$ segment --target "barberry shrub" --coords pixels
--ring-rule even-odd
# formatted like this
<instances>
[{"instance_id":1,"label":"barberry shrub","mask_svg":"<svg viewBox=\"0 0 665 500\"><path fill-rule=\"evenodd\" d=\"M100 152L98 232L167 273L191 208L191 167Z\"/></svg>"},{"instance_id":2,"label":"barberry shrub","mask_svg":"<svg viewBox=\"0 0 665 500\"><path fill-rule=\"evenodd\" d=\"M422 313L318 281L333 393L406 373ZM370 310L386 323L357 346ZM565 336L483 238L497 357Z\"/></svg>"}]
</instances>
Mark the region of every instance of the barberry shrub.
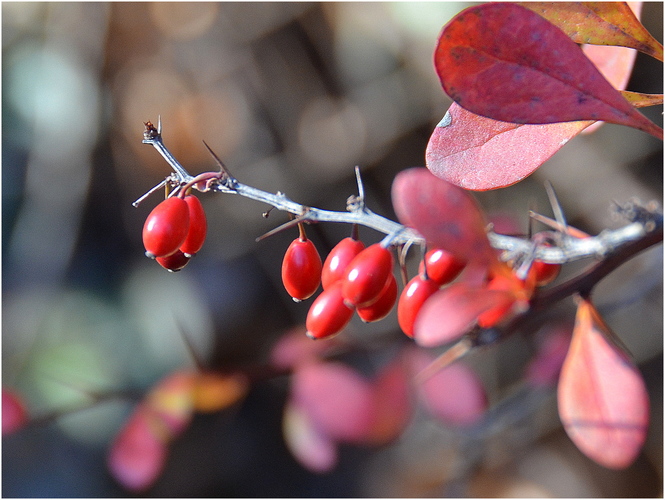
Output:
<instances>
[{"instance_id":1,"label":"barberry shrub","mask_svg":"<svg viewBox=\"0 0 665 500\"><path fill-rule=\"evenodd\" d=\"M453 104L432 133L425 155L427 168L405 168L392 181L392 203L398 222L377 215L366 208L362 182L357 169L359 196L350 198L347 212L333 212L296 204L280 193L272 194L241 184L215 156L220 171L190 176L164 147L160 127L147 122L143 142L155 146L175 170L164 182L172 191L147 216L142 235L147 255L169 271L181 271L202 248L208 229L203 206L191 192L237 194L268 203L293 217L276 231L298 226L299 234L285 250L281 271L283 291L307 311L304 327L287 333L270 348L268 360L263 367L181 370L166 375L140 400L109 448L108 467L116 481L131 492L145 492L158 480L167 462L171 444L185 432L197 413L223 412L242 403L255 383L288 375L281 429L286 447L304 468L320 474L336 468L343 446L379 447L396 442L422 414L475 443L490 439L502 405L493 403L480 375L465 358L483 347L494 346L516 333L546 332L524 370L524 386L536 392L555 389L561 425L576 447L591 460L609 469L627 468L640 456L649 427L650 399L638 367L618 335L606 323L591 297L597 283L629 258L662 240L662 213L657 205L632 202L618 208L628 222L620 228L594 237L568 225L553 195L554 219L533 215L550 228L535 234L515 235L495 233L489 217L469 190L483 191L509 186L531 174L569 140L602 121L633 127L662 140L662 130L635 108L662 103L662 97L623 91L631 65L612 66L608 55L588 57L585 44L632 47L662 61L662 46L647 32L625 3L610 2L599 4L489 3L467 8L444 26L434 52L434 69ZM383 320L394 310L400 335L394 335L380 365L363 371L353 361L375 347L361 347L347 329L355 316L367 324ZM352 223L355 235L338 242L323 260L305 230L307 223ZM20 431L30 420L15 393L3 390L3 434ZM577 310L569 324L544 324L548 309L569 298ZM366 244L357 237L357 225L370 227L386 235L379 243ZM599 261L565 274L567 263L595 256ZM407 262L415 252L418 266L412 277Z\"/></svg>"}]
</instances>

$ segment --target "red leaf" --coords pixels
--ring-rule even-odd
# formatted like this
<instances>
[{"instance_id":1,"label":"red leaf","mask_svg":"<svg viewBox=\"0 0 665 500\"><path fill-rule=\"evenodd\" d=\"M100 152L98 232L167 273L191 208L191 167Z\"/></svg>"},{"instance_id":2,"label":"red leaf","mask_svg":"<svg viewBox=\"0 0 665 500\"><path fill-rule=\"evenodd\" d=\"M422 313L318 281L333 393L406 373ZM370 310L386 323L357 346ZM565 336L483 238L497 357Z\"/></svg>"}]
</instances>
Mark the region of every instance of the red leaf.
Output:
<instances>
[{"instance_id":1,"label":"red leaf","mask_svg":"<svg viewBox=\"0 0 665 500\"><path fill-rule=\"evenodd\" d=\"M461 362L457 362L442 369L421 384L419 393L429 413L440 421L448 425L469 425L475 423L485 411L488 403L485 390L479 377L471 368ZM415 368L419 371L425 369L434 359L420 350L414 359Z\"/></svg>"},{"instance_id":2,"label":"red leaf","mask_svg":"<svg viewBox=\"0 0 665 500\"><path fill-rule=\"evenodd\" d=\"M168 450L164 433L159 424L159 420L145 403L141 403L136 409L113 442L108 458L108 463L111 473L120 484L133 491L139 491L144 490L152 485L161 473L167 456Z\"/></svg>"},{"instance_id":3,"label":"red leaf","mask_svg":"<svg viewBox=\"0 0 665 500\"><path fill-rule=\"evenodd\" d=\"M570 327L558 326L557 327L548 329L545 334L547 336L539 343L537 352L530 361L525 370L524 379L534 387L553 387L557 384L562 366L568 351L570 345L571 333Z\"/></svg>"},{"instance_id":4,"label":"red leaf","mask_svg":"<svg viewBox=\"0 0 665 500\"><path fill-rule=\"evenodd\" d=\"M639 12L641 2L632 2L634 10L625 2L525 2L520 4L537 13L562 30L576 43L629 47L643 52L663 61L663 46L649 33L636 16Z\"/></svg>"},{"instance_id":5,"label":"red leaf","mask_svg":"<svg viewBox=\"0 0 665 500\"><path fill-rule=\"evenodd\" d=\"M510 304L516 299L512 292L501 290L490 290L483 288L472 287L467 282L457 282L435 293L423 305L416 320L414 338L418 344L427 347L433 347L448 343L460 337L466 333L474 326L479 315L489 309Z\"/></svg>"},{"instance_id":6,"label":"red leaf","mask_svg":"<svg viewBox=\"0 0 665 500\"><path fill-rule=\"evenodd\" d=\"M17 431L25 426L29 419L25 404L22 398L17 394L14 391L3 388L2 391L2 435L8 435Z\"/></svg>"},{"instance_id":7,"label":"red leaf","mask_svg":"<svg viewBox=\"0 0 665 500\"><path fill-rule=\"evenodd\" d=\"M374 393L374 417L371 432L367 437L368 443L377 445L387 443L398 437L407 425L412 413L412 404L408 379L409 373L401 356L389 364L377 375L373 385Z\"/></svg>"},{"instance_id":8,"label":"red leaf","mask_svg":"<svg viewBox=\"0 0 665 500\"><path fill-rule=\"evenodd\" d=\"M558 387L559 415L566 431L578 448L591 459L608 468L619 469L627 467L636 459L646 438L649 416L649 400L645 385L639 371L626 354L612 339L614 335L603 321L591 302L583 300L579 303L571 344L562 369Z\"/></svg>"},{"instance_id":9,"label":"red leaf","mask_svg":"<svg viewBox=\"0 0 665 500\"><path fill-rule=\"evenodd\" d=\"M664 131L631 106L602 76L577 45L560 30L537 14L519 5L508 3L490 3L466 9L454 18L444 27L435 54L436 68L445 92L463 107L477 114L504 121L533 124L583 120L600 120L635 127L662 139Z\"/></svg>"},{"instance_id":10,"label":"red leaf","mask_svg":"<svg viewBox=\"0 0 665 500\"><path fill-rule=\"evenodd\" d=\"M426 150L426 165L438 177L463 188L474 190L485 190L501 188L517 183L532 173L572 138L594 121L580 121L538 125L510 123L491 119L467 111L456 103L452 103L444 118L437 126L432 134Z\"/></svg>"},{"instance_id":11,"label":"red leaf","mask_svg":"<svg viewBox=\"0 0 665 500\"><path fill-rule=\"evenodd\" d=\"M496 261L496 256L488 241L485 230L486 224L485 217L471 195L463 189L436 177L425 168L413 168L397 173L392 186L392 200L395 211L401 223L415 229L424 237L431 248L441 248L468 262L474 261L488 265Z\"/></svg>"},{"instance_id":12,"label":"red leaf","mask_svg":"<svg viewBox=\"0 0 665 500\"><path fill-rule=\"evenodd\" d=\"M298 366L292 378L292 399L300 407L304 408L315 426L318 432L336 441L353 442L362 442L364 438L370 434L373 417L373 393L369 381L365 379L353 369L340 362L316 362Z\"/></svg>"},{"instance_id":13,"label":"red leaf","mask_svg":"<svg viewBox=\"0 0 665 500\"><path fill-rule=\"evenodd\" d=\"M284 438L286 445L298 462L309 470L320 473L328 472L337 464L338 458L337 444L329 437L320 431L316 426L304 405L290 400L285 406L282 425Z\"/></svg>"},{"instance_id":14,"label":"red leaf","mask_svg":"<svg viewBox=\"0 0 665 500\"><path fill-rule=\"evenodd\" d=\"M290 369L299 364L323 357L328 351L333 350L339 347L338 337L329 339L325 342L313 342L305 335L306 329L303 327L297 327L283 335L276 341L270 352L269 356L270 364L279 369Z\"/></svg>"}]
</instances>

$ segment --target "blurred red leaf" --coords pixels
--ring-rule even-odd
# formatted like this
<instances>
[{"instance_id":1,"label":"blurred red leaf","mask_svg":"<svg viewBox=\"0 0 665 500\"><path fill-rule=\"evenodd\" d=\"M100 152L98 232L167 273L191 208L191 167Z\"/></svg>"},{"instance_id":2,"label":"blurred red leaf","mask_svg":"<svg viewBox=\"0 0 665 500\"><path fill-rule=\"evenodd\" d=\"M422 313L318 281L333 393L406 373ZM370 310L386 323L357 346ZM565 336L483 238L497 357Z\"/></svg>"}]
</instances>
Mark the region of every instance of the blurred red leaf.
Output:
<instances>
[{"instance_id":1,"label":"blurred red leaf","mask_svg":"<svg viewBox=\"0 0 665 500\"><path fill-rule=\"evenodd\" d=\"M505 187L517 183L532 173L572 138L594 121L580 121L538 125L510 123L481 116L466 110L453 102L446 115L433 132L426 149L426 165L438 177L463 188L473 190L487 190Z\"/></svg>"},{"instance_id":2,"label":"blurred red leaf","mask_svg":"<svg viewBox=\"0 0 665 500\"><path fill-rule=\"evenodd\" d=\"M2 388L2 436L7 435L17 431L26 425L28 421L28 414L22 398L12 390Z\"/></svg>"},{"instance_id":3,"label":"blurred red leaf","mask_svg":"<svg viewBox=\"0 0 665 500\"><path fill-rule=\"evenodd\" d=\"M168 451L167 438L159 419L145 403L141 403L136 409L114 440L108 458L108 465L112 475L119 483L129 490L136 491L144 490L152 485L159 476L165 463Z\"/></svg>"},{"instance_id":4,"label":"blurred red leaf","mask_svg":"<svg viewBox=\"0 0 665 500\"><path fill-rule=\"evenodd\" d=\"M627 47L641 51L661 61L663 60L663 47L646 29L626 2L522 2L521 5L537 13L559 28L576 43ZM641 2L631 2L636 5Z\"/></svg>"},{"instance_id":5,"label":"blurred red leaf","mask_svg":"<svg viewBox=\"0 0 665 500\"><path fill-rule=\"evenodd\" d=\"M600 120L635 127L662 139L664 131L631 106L605 79L577 45L560 30L540 16L520 5L508 3L489 3L466 9L450 21L444 28L435 52L435 65L443 87L447 94L463 107L477 114L504 121L535 124L583 120Z\"/></svg>"},{"instance_id":6,"label":"blurred red leaf","mask_svg":"<svg viewBox=\"0 0 665 500\"><path fill-rule=\"evenodd\" d=\"M374 416L370 434L366 438L368 443L377 445L387 443L398 437L407 425L412 413L412 404L408 379L410 373L401 356L387 365L377 376L373 384L374 399L373 403L374 409Z\"/></svg>"},{"instance_id":7,"label":"blurred red leaf","mask_svg":"<svg viewBox=\"0 0 665 500\"><path fill-rule=\"evenodd\" d=\"M425 168L411 168L398 173L393 182L392 189L393 206L401 223L415 229L424 237L431 248L441 248L450 252L462 260L490 265L497 260L486 236L486 221L484 215L471 195L463 189L435 176Z\"/></svg>"},{"instance_id":8,"label":"blurred red leaf","mask_svg":"<svg viewBox=\"0 0 665 500\"><path fill-rule=\"evenodd\" d=\"M470 425L476 422L486 410L488 402L485 390L479 376L470 368L459 361L443 368L423 382L419 389L419 393L429 413L440 421L448 425ZM423 370L433 362L433 358L422 351L417 351L414 357L414 368L418 371Z\"/></svg>"},{"instance_id":9,"label":"blurred red leaf","mask_svg":"<svg viewBox=\"0 0 665 500\"><path fill-rule=\"evenodd\" d=\"M536 387L554 387L558 382L560 371L568 351L572 333L570 327L562 326L555 326L557 327L547 329L545 338L539 344L536 352L526 367L524 376L527 382Z\"/></svg>"},{"instance_id":10,"label":"blurred red leaf","mask_svg":"<svg viewBox=\"0 0 665 500\"><path fill-rule=\"evenodd\" d=\"M320 473L327 472L336 465L338 458L337 445L335 441L326 435L317 428L304 404L293 401L288 401L285 406L282 424L284 439L289 450L299 463L309 470Z\"/></svg>"},{"instance_id":11,"label":"blurred red leaf","mask_svg":"<svg viewBox=\"0 0 665 500\"><path fill-rule=\"evenodd\" d=\"M370 434L374 417L373 392L369 381L347 365L339 362L313 362L298 367L292 377L291 397L296 404L307 412L318 432L336 441L360 443Z\"/></svg>"},{"instance_id":12,"label":"blurred red leaf","mask_svg":"<svg viewBox=\"0 0 665 500\"><path fill-rule=\"evenodd\" d=\"M581 300L579 304L571 344L561 371L558 388L559 415L566 431L571 439L582 452L594 461L608 468L619 469L627 467L636 459L645 441L649 417L649 400L644 382L639 371L624 351L612 340L614 336L589 300Z\"/></svg>"},{"instance_id":13,"label":"blurred red leaf","mask_svg":"<svg viewBox=\"0 0 665 500\"><path fill-rule=\"evenodd\" d=\"M475 324L479 315L485 311L493 308L507 305L515 301L515 295L509 291L499 290L492 290L471 286L465 282L458 282L446 287L432 295L422 306L415 323L415 339L418 344L425 347L433 347L445 344L457 339L469 331Z\"/></svg>"},{"instance_id":14,"label":"blurred red leaf","mask_svg":"<svg viewBox=\"0 0 665 500\"><path fill-rule=\"evenodd\" d=\"M270 352L269 356L270 364L275 367L281 369L289 369L299 364L323 357L326 353L339 347L339 337L330 338L325 342L312 342L310 338L305 335L306 327L297 327L281 336L275 343Z\"/></svg>"}]
</instances>

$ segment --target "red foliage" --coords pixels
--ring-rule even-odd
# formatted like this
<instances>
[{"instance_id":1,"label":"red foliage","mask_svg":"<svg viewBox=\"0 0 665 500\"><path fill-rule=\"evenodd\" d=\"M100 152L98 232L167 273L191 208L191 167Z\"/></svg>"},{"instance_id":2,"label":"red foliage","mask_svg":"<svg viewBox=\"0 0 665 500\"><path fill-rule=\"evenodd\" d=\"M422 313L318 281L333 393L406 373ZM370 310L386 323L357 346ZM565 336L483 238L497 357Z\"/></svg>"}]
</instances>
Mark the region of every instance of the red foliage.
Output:
<instances>
[{"instance_id":1,"label":"red foliage","mask_svg":"<svg viewBox=\"0 0 665 500\"><path fill-rule=\"evenodd\" d=\"M3 388L2 391L2 436L8 435L17 431L24 427L27 423L29 419L27 410L24 401L18 394L11 390Z\"/></svg>"},{"instance_id":2,"label":"red foliage","mask_svg":"<svg viewBox=\"0 0 665 500\"><path fill-rule=\"evenodd\" d=\"M445 91L455 101L472 112L498 120L533 124L583 120L602 120L637 128L662 139L663 133L661 129L633 108L617 90L612 87L577 45L562 31L540 16L520 5L508 3L489 3L467 9L455 17L444 27L435 54L435 65Z\"/></svg>"},{"instance_id":3,"label":"red foliage","mask_svg":"<svg viewBox=\"0 0 665 500\"><path fill-rule=\"evenodd\" d=\"M649 418L649 399L644 382L639 371L626 353L617 343L613 334L589 300L579 301L572 341L562 369L558 387L558 402L560 418L568 435L578 448L591 459L608 468L619 469L627 467L636 459L645 441Z\"/></svg>"}]
</instances>

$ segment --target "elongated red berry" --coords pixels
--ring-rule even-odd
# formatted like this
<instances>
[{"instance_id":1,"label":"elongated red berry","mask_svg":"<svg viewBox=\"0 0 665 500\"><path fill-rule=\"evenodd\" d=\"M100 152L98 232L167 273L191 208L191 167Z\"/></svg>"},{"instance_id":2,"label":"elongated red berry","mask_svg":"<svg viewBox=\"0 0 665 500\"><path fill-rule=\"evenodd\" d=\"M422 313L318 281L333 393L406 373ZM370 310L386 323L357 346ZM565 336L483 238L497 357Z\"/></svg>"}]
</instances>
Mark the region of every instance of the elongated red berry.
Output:
<instances>
[{"instance_id":1,"label":"elongated red berry","mask_svg":"<svg viewBox=\"0 0 665 500\"><path fill-rule=\"evenodd\" d=\"M187 203L179 197L173 197L165 200L156 206L148 216L144 225L142 236L147 256L152 258L167 256L177 251L187 236L189 228L189 209Z\"/></svg>"},{"instance_id":2,"label":"elongated red berry","mask_svg":"<svg viewBox=\"0 0 665 500\"><path fill-rule=\"evenodd\" d=\"M204 209L198 197L191 195L186 195L183 200L187 203L189 211L189 229L185 240L179 249L186 255L190 257L196 254L202 247L206 237L207 231L207 221Z\"/></svg>"},{"instance_id":3,"label":"elongated red berry","mask_svg":"<svg viewBox=\"0 0 665 500\"><path fill-rule=\"evenodd\" d=\"M354 309L346 305L342 296L342 281L337 281L327 289L321 292L311 305L306 320L307 336L313 339L320 339L330 337L340 332L349 322L353 315Z\"/></svg>"},{"instance_id":4,"label":"elongated red berry","mask_svg":"<svg viewBox=\"0 0 665 500\"><path fill-rule=\"evenodd\" d=\"M170 272L175 272L179 271L186 266L190 259L190 258L180 250L177 250L176 252L170 255L163 257L158 257L155 259L162 267L166 269Z\"/></svg>"},{"instance_id":5,"label":"elongated red berry","mask_svg":"<svg viewBox=\"0 0 665 500\"><path fill-rule=\"evenodd\" d=\"M344 275L342 293L349 306L364 307L372 303L378 296L386 284L393 270L393 258L390 250L376 243L361 251L348 265Z\"/></svg>"},{"instance_id":6,"label":"elongated red berry","mask_svg":"<svg viewBox=\"0 0 665 500\"><path fill-rule=\"evenodd\" d=\"M303 300L312 296L318 288L321 280L322 261L318 252L311 240L307 239L301 226L301 236L292 241L285 254L282 265L282 280L286 290L293 299L297 301Z\"/></svg>"},{"instance_id":7,"label":"elongated red berry","mask_svg":"<svg viewBox=\"0 0 665 500\"><path fill-rule=\"evenodd\" d=\"M426 252L424 259L420 264L419 270L419 274L423 274L426 267L427 276L436 282L441 286L450 283L459 275L466 265L466 263L447 251L442 249L435 248Z\"/></svg>"},{"instance_id":8,"label":"elongated red berry","mask_svg":"<svg viewBox=\"0 0 665 500\"><path fill-rule=\"evenodd\" d=\"M406 335L413 338L415 321L420 310L427 299L441 288L438 283L432 279L426 278L420 274L413 277L407 284L400 296L397 308L397 314L399 326Z\"/></svg>"},{"instance_id":9,"label":"elongated red berry","mask_svg":"<svg viewBox=\"0 0 665 500\"><path fill-rule=\"evenodd\" d=\"M327 289L331 284L338 280L342 279L345 275L345 271L348 265L365 247L362 241L348 237L340 241L329 253L323 265L321 279L323 290Z\"/></svg>"},{"instance_id":10,"label":"elongated red berry","mask_svg":"<svg viewBox=\"0 0 665 500\"><path fill-rule=\"evenodd\" d=\"M394 306L397 299L397 295L398 291L397 282L393 274L390 274L388 281L383 290L379 295L377 299L367 306L356 309L358 316L365 322L373 322L378 321L386 317L390 312Z\"/></svg>"}]
</instances>

